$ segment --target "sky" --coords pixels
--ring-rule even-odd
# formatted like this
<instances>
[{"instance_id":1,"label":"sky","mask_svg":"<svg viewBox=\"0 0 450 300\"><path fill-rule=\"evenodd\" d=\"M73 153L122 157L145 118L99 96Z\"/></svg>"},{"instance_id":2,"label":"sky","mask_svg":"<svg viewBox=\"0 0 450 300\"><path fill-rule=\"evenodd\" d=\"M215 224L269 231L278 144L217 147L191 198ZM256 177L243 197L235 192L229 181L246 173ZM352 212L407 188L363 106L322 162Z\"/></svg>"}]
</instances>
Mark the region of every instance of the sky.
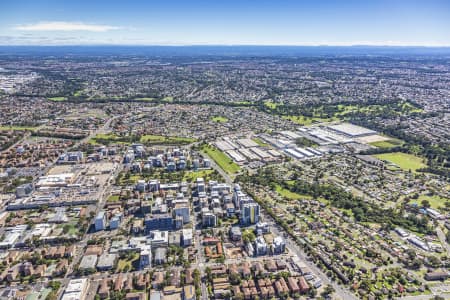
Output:
<instances>
[{"instance_id":1,"label":"sky","mask_svg":"<svg viewBox=\"0 0 450 300\"><path fill-rule=\"evenodd\" d=\"M115 45L308 45L378 45L413 46L450 46L450 0L271 0L127 0L48 0L0 0L0 45L93 45L108 44Z\"/></svg>"}]
</instances>

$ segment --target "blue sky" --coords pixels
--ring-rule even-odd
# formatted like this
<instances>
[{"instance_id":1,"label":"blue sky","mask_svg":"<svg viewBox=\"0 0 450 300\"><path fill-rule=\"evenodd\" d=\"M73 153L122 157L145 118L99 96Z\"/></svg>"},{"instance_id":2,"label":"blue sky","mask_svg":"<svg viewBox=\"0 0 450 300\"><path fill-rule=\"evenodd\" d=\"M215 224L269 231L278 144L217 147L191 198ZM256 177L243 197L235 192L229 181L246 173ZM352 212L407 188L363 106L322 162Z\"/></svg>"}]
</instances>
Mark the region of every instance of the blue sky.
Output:
<instances>
[{"instance_id":1,"label":"blue sky","mask_svg":"<svg viewBox=\"0 0 450 300\"><path fill-rule=\"evenodd\" d=\"M32 44L37 45L108 44L147 45L196 45L200 44L249 45L405 45L450 46L450 1L444 0L277 0L270 1L262 0L210 0L206 1L186 0L122 0L118 1L108 0L49 0L0 0L0 45Z\"/></svg>"}]
</instances>

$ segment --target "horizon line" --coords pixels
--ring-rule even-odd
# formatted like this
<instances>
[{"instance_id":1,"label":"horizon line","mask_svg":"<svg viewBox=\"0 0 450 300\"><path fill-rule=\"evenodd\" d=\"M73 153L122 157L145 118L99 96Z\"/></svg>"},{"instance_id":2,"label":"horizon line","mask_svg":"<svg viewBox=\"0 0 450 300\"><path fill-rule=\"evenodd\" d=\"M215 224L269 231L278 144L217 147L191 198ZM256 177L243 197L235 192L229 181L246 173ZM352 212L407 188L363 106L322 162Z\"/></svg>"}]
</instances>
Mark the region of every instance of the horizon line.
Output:
<instances>
[{"instance_id":1,"label":"horizon line","mask_svg":"<svg viewBox=\"0 0 450 300\"><path fill-rule=\"evenodd\" d=\"M0 47L97 47L101 46L110 47L119 47L123 46L138 47L209 47L213 46L218 47L375 47L382 48L380 47L401 48L450 48L450 44L448 45L393 45L385 44L387 45L373 44L350 44L346 45L338 44L319 44L315 45L307 44L163 44L165 43L157 44L107 44L103 43L97 44L94 43L90 44L12 44L8 45L4 44L0 44Z\"/></svg>"}]
</instances>

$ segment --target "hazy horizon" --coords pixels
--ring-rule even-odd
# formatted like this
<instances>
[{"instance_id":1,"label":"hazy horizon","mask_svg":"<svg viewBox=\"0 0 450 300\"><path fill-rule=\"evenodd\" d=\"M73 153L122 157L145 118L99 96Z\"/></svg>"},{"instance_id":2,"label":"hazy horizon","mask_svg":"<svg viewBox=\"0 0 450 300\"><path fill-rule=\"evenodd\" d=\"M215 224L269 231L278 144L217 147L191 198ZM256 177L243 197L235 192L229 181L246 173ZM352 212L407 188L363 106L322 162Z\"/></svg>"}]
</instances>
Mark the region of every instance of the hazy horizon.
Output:
<instances>
[{"instance_id":1,"label":"hazy horizon","mask_svg":"<svg viewBox=\"0 0 450 300\"><path fill-rule=\"evenodd\" d=\"M15 0L0 2L0 45L142 45L146 46L167 45L226 45L319 46L325 45L336 46L368 45L373 46L413 46L450 47L450 36L445 28L450 28L450 2L441 0L421 1L417 0L335 1L328 0L316 1L307 0L303 1L286 0L282 1L205 1L201 0L193 1L172 0L168 1L149 1L135 0L123 2L101 0L97 1L80 0L72 2L51 0L45 1Z\"/></svg>"}]
</instances>

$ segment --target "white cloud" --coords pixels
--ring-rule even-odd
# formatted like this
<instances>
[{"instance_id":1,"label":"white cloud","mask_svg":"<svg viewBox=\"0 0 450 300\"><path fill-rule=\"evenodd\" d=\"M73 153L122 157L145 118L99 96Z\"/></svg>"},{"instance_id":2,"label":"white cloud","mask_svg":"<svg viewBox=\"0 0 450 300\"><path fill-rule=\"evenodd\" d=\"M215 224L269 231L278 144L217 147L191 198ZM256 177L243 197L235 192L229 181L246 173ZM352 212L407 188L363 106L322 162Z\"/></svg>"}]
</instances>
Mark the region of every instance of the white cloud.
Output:
<instances>
[{"instance_id":1,"label":"white cloud","mask_svg":"<svg viewBox=\"0 0 450 300\"><path fill-rule=\"evenodd\" d=\"M15 30L26 31L80 31L99 32L103 32L120 29L121 28L116 26L102 25L88 24L80 22L41 22L33 24L21 25L14 27Z\"/></svg>"}]
</instances>

